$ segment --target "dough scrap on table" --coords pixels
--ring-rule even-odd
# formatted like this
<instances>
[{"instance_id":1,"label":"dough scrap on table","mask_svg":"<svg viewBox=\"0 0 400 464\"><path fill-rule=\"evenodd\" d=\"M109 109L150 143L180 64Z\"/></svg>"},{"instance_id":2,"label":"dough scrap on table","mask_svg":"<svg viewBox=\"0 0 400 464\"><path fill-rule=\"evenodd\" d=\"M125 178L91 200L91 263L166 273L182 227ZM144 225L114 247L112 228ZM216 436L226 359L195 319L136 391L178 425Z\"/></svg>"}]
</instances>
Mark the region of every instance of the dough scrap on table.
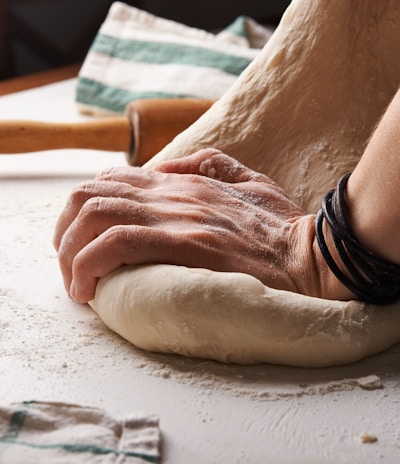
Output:
<instances>
[{"instance_id":1,"label":"dough scrap on table","mask_svg":"<svg viewBox=\"0 0 400 464\"><path fill-rule=\"evenodd\" d=\"M179 135L145 166L149 168L159 161L184 156L205 147L215 147L233 156L251 168L265 173L283 187L288 194L308 212L317 211L324 193L335 185L342 174L354 168L375 125L398 88L400 81L400 62L397 58L400 39L400 4L397 0L352 2L345 0L293 0L279 26L258 56L220 100L195 123ZM210 358L225 362L248 363L268 362L297 366L327 366L352 362L385 349L400 341L400 303L383 307L354 302L330 301L272 289L250 276L237 273L222 273L162 265L125 267L100 280L92 306L108 326L139 347L149 350L178 353L189 356Z\"/></svg>"}]
</instances>

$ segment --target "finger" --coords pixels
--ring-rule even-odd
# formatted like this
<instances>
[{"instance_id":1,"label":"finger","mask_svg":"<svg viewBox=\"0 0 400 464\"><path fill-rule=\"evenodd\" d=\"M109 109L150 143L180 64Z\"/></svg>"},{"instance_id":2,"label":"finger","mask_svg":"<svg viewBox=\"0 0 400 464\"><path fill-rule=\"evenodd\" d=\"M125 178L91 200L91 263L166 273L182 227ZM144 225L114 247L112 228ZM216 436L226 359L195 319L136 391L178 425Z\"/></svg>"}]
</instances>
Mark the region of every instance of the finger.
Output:
<instances>
[{"instance_id":1,"label":"finger","mask_svg":"<svg viewBox=\"0 0 400 464\"><path fill-rule=\"evenodd\" d=\"M53 244L56 250L59 249L62 238L66 231L77 216L85 203L92 198L110 197L119 198L131 198L134 194L132 187L128 184L117 182L95 181L90 181L78 185L72 192L65 207L58 218L55 229L53 239Z\"/></svg>"},{"instance_id":2,"label":"finger","mask_svg":"<svg viewBox=\"0 0 400 464\"><path fill-rule=\"evenodd\" d=\"M228 183L238 183L252 181L263 181L273 184L273 181L266 176L256 172L247 167L232 157L223 153L219 150L212 148L200 150L192 155L178 159L166 161L159 164L154 168L162 172L186 174L195 174L222 181Z\"/></svg>"},{"instance_id":3,"label":"finger","mask_svg":"<svg viewBox=\"0 0 400 464\"><path fill-rule=\"evenodd\" d=\"M164 161L159 163L152 168L155 170L161 172L167 173L188 174L200 174L200 166L202 162L211 156L216 154L223 153L221 151L213 148L208 148L197 151L193 154L180 158Z\"/></svg>"},{"instance_id":4,"label":"finger","mask_svg":"<svg viewBox=\"0 0 400 464\"><path fill-rule=\"evenodd\" d=\"M70 296L76 301L80 303L86 303L94 298L96 286L98 279L108 274L117 269L124 264L140 264L137 261L140 249L145 241L149 240L154 231L147 228L141 228L137 226L124 226L120 225L111 228L91 242L76 255L73 261L72 272L72 278L70 286Z\"/></svg>"},{"instance_id":5,"label":"finger","mask_svg":"<svg viewBox=\"0 0 400 464\"><path fill-rule=\"evenodd\" d=\"M64 235L60 243L58 256L60 269L64 279L64 284L68 290L72 277L72 264L75 257L85 246L102 234L107 230L116 225L123 225L135 223L143 225L147 225L154 221L158 214L153 214L153 208L147 204L145 209L141 204L125 199L96 197L88 200L82 208L76 218L71 224Z\"/></svg>"},{"instance_id":6,"label":"finger","mask_svg":"<svg viewBox=\"0 0 400 464\"><path fill-rule=\"evenodd\" d=\"M97 174L95 180L125 183L135 187L146 189L153 188L155 184L159 184L165 176L159 172L155 172L154 170L140 168L138 167L126 166L124 167L115 167L109 168Z\"/></svg>"},{"instance_id":7,"label":"finger","mask_svg":"<svg viewBox=\"0 0 400 464\"><path fill-rule=\"evenodd\" d=\"M261 181L270 183L274 183L268 177L262 174L258 173L247 167L232 157L222 153L219 153L203 160L199 167L199 174L227 183L241 183L253 181Z\"/></svg>"},{"instance_id":8,"label":"finger","mask_svg":"<svg viewBox=\"0 0 400 464\"><path fill-rule=\"evenodd\" d=\"M79 303L85 303L94 298L96 285L99 278L103 277L125 264L163 263L192 266L196 264L201 266L203 263L194 257L191 234L173 232L163 229L150 228L130 225L131 226L116 226L109 229L82 249L73 261L73 278L70 288L70 296ZM198 255L203 256L204 252Z\"/></svg>"}]
</instances>

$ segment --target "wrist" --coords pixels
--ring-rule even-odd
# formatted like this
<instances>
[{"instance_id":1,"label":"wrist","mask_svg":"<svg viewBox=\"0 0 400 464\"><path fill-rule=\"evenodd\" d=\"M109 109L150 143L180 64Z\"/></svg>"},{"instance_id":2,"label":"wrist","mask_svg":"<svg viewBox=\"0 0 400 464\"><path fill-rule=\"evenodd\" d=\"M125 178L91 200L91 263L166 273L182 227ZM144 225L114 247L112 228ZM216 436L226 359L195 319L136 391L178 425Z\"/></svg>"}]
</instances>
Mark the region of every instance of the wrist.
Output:
<instances>
[{"instance_id":1,"label":"wrist","mask_svg":"<svg viewBox=\"0 0 400 464\"><path fill-rule=\"evenodd\" d=\"M337 278L328 265L321 251L316 235L314 235L313 247L312 245L314 258L318 272L318 280L320 285L319 296L321 298L346 301L354 299L357 299L354 293ZM347 278L350 278L346 268L342 263L339 255L337 251L328 226L325 221L322 225L324 237L325 237L326 245L333 259L337 264L339 268Z\"/></svg>"},{"instance_id":2,"label":"wrist","mask_svg":"<svg viewBox=\"0 0 400 464\"><path fill-rule=\"evenodd\" d=\"M351 174L348 173L341 178L335 190L329 191L324 197L321 208L316 217L316 223L315 232L320 251L328 266L338 279L353 293L360 299L368 302L382 305L391 303L400 298L400 266L379 257L360 243L349 223L345 210L345 195L347 182ZM333 257L327 244L323 226L325 222L330 227L328 236L332 237L334 246L339 256L339 261Z\"/></svg>"},{"instance_id":3,"label":"wrist","mask_svg":"<svg viewBox=\"0 0 400 464\"><path fill-rule=\"evenodd\" d=\"M337 278L330 269L325 260L321 252L315 233L315 215L307 215L297 220L295 224L294 231L291 242L293 244L290 273L292 275L298 292L310 296L333 300L350 300L355 298L355 295L345 286ZM333 258L338 262L340 261L331 236L329 232L329 226L324 222L323 227L327 245L332 254Z\"/></svg>"}]
</instances>

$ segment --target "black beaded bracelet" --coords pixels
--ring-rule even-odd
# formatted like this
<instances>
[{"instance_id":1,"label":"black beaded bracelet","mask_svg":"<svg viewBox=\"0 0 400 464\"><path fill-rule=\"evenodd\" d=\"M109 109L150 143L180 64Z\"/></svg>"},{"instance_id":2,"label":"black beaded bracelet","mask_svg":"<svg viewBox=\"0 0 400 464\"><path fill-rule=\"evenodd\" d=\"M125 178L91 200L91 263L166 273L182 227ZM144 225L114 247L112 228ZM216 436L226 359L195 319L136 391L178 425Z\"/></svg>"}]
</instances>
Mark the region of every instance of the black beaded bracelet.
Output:
<instances>
[{"instance_id":1,"label":"black beaded bracelet","mask_svg":"<svg viewBox=\"0 0 400 464\"><path fill-rule=\"evenodd\" d=\"M322 202L322 206L317 214L315 225L316 237L322 254L329 267L336 277L359 298L368 303L383 305L392 303L400 299L400 266L389 262L378 257L364 247L355 237L349 225L344 212L344 195L347 183L351 173L347 173L339 181L337 187L326 194ZM329 250L324 237L322 224L325 218L330 228L335 247L341 260L347 271L350 278L345 275L334 260Z\"/></svg>"}]
</instances>

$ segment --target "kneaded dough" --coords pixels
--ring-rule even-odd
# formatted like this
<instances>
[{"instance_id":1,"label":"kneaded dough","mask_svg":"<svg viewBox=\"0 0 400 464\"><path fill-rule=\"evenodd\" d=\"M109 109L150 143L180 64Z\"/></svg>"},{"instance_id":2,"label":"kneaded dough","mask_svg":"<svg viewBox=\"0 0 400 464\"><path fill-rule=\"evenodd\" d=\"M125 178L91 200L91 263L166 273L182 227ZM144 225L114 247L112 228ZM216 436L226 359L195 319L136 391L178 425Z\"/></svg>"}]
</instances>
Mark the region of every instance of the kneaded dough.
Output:
<instances>
[{"instance_id":1,"label":"kneaded dough","mask_svg":"<svg viewBox=\"0 0 400 464\"><path fill-rule=\"evenodd\" d=\"M340 176L355 166L375 125L400 84L400 62L397 58L400 39L400 4L399 0L351 2L347 0L293 0L276 31L259 55L224 96L192 126L178 136L146 165L150 167L159 161L187 155L201 148L212 146L232 155L251 168L265 173L283 187L288 194L308 212L315 212L319 207L323 194L337 183ZM124 267L99 281L95 298L90 304L108 326L142 349L213 359L224 362L251 363L267 362L306 367L326 366L349 363L387 348L400 340L400 303L383 307L354 302L330 301L272 289L247 274L213 272L206 270L164 265L150 265L138 267Z\"/></svg>"},{"instance_id":2,"label":"kneaded dough","mask_svg":"<svg viewBox=\"0 0 400 464\"><path fill-rule=\"evenodd\" d=\"M150 167L162 160L185 156L202 148L214 147L236 158L245 165L270 177L298 204L311 214L319 209L323 195L336 184L343 173L354 169L377 122L399 87L400 75L399 45L400 41L400 2L396 0L379 1L375 0L352 1L344 0L293 0L274 33L263 49L232 86L206 113L148 162L146 166Z\"/></svg>"},{"instance_id":3,"label":"kneaded dough","mask_svg":"<svg viewBox=\"0 0 400 464\"><path fill-rule=\"evenodd\" d=\"M344 302L325 300L265 287L258 279L246 274L217 272L170 265L123 266L98 283L95 300L90 303L107 326L138 347L150 351L181 354L186 356L210 359L228 363L251 364L265 362L304 367L318 367L350 363L389 347L400 339L400 304L381 307L354 301Z\"/></svg>"}]
</instances>

